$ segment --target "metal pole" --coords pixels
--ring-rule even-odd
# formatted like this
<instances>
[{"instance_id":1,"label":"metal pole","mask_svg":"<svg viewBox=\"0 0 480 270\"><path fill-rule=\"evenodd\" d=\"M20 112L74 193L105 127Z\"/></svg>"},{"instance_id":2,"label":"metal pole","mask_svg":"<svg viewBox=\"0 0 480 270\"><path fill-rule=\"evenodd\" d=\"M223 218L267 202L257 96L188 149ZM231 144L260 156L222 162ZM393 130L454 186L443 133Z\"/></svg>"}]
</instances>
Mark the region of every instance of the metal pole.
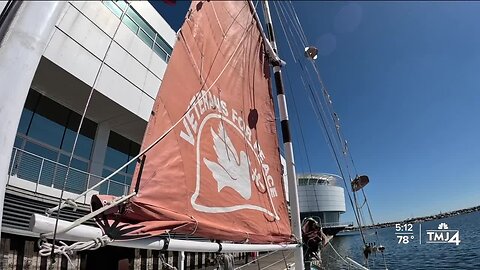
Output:
<instances>
[{"instance_id":1,"label":"metal pole","mask_svg":"<svg viewBox=\"0 0 480 270\"><path fill-rule=\"evenodd\" d=\"M38 186L41 178L44 165L45 159L42 158L42 162L41 163L39 175L37 180L35 189L35 193L37 193L38 189Z\"/></svg>"},{"instance_id":2,"label":"metal pole","mask_svg":"<svg viewBox=\"0 0 480 270\"><path fill-rule=\"evenodd\" d=\"M281 250L293 250L297 248L297 244L243 244L221 243L207 241L191 240L184 240L170 239L167 246L166 237L151 237L142 239L125 241L117 241L109 242L108 245L120 247L159 250L195 252L231 253L246 252L259 252ZM65 230L73 226L73 222L59 220L58 227L59 231L58 235L58 239L70 241L89 241L98 238L102 236L101 228L84 225L80 225L69 230ZM44 235L47 238L52 238L52 229L56 222L55 218L48 217L38 214L32 214L30 221L30 231Z\"/></svg>"},{"instance_id":3,"label":"metal pole","mask_svg":"<svg viewBox=\"0 0 480 270\"><path fill-rule=\"evenodd\" d=\"M277 99L279 108L283 141L285 153L286 164L288 184L292 222L292 234L301 240L302 235L301 228L300 213L297 186L293 148L289 126L287 106L283 83L281 72L281 62L276 60L273 64L273 68L276 88L277 92ZM268 36L270 42L275 53L277 53L277 49L271 16L268 1L263 0L263 5L265 20L267 24ZM295 269L300 270L304 270L304 262L302 245L299 248L295 249L294 256L295 254Z\"/></svg>"},{"instance_id":4,"label":"metal pole","mask_svg":"<svg viewBox=\"0 0 480 270\"><path fill-rule=\"evenodd\" d=\"M19 5L18 9L12 7L12 12L6 15L5 19L0 26L0 80L3 89L0 93L0 131L0 151L3 155L0 155L0 224L3 211L3 205L8 175L8 169L17 129L26 98L36 70L50 38L66 4L62 1L22 1L14 4Z\"/></svg>"},{"instance_id":5,"label":"metal pole","mask_svg":"<svg viewBox=\"0 0 480 270\"><path fill-rule=\"evenodd\" d=\"M184 251L180 251L179 253L178 270L184 270L185 268L185 253Z\"/></svg>"},{"instance_id":6,"label":"metal pole","mask_svg":"<svg viewBox=\"0 0 480 270\"><path fill-rule=\"evenodd\" d=\"M17 154L18 150L15 148L14 147L14 152L13 157L11 162L11 166L8 172L7 183L8 185L10 178L10 176L13 175L13 171L14 167L15 167Z\"/></svg>"}]
</instances>

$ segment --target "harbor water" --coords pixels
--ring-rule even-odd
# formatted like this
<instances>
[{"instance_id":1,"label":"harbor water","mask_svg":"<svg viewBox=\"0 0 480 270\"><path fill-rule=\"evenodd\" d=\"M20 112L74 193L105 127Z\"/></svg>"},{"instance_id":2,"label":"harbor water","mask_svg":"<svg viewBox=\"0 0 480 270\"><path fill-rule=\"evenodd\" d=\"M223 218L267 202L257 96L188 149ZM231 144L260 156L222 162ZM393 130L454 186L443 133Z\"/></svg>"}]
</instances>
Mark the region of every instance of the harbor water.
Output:
<instances>
[{"instance_id":1,"label":"harbor water","mask_svg":"<svg viewBox=\"0 0 480 270\"><path fill-rule=\"evenodd\" d=\"M480 269L480 211L467 214L410 225L401 224L399 228L391 227L378 229L376 235L374 230L369 230L365 232L367 242L381 243L386 248L384 252L385 260L388 269L416 269L420 270L427 269ZM336 236L331 243L335 250L342 256L348 256L359 262L364 262L362 247L363 243L360 234L344 236ZM328 244L322 251L322 257L324 269L349 269L345 262L335 252ZM381 253L369 255L369 269L385 269ZM454 236L457 230L459 243Z\"/></svg>"}]
</instances>

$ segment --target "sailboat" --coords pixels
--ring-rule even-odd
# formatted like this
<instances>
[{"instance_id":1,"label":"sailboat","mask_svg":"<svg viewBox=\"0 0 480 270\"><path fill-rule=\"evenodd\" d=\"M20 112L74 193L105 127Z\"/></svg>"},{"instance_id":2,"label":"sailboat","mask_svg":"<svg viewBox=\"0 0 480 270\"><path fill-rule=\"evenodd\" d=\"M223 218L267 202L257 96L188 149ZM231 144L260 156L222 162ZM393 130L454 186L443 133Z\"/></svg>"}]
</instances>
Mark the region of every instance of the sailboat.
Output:
<instances>
[{"instance_id":1,"label":"sailboat","mask_svg":"<svg viewBox=\"0 0 480 270\"><path fill-rule=\"evenodd\" d=\"M293 149L289 128L285 94L283 88L281 68L284 63L277 53L268 3L263 2L268 35L264 31L252 1L193 1L184 23L180 31L148 123L140 154L125 165L137 162L130 193L122 197L103 195L94 196L91 203L92 213L72 223L40 215L33 215L30 229L42 234L42 255L58 253L67 255L71 252L109 245L165 250L203 252L243 252L248 251L295 250L295 269L304 269L303 243L309 244L309 240L302 239L302 234L315 239L322 239L321 230L314 224L301 224L299 211ZM276 118L281 119L281 127L288 179L289 201L288 205L282 179L282 170L276 124ZM270 83L270 64L275 78L280 116L276 117ZM48 243L47 238L58 238L85 242L60 246ZM173 235L199 237L207 241L177 240ZM52 214L73 203L68 199L47 213ZM80 224L93 217L100 228L89 227ZM316 58L315 50L310 48L305 50L308 57ZM309 227L314 233L304 233Z\"/></svg>"}]
</instances>

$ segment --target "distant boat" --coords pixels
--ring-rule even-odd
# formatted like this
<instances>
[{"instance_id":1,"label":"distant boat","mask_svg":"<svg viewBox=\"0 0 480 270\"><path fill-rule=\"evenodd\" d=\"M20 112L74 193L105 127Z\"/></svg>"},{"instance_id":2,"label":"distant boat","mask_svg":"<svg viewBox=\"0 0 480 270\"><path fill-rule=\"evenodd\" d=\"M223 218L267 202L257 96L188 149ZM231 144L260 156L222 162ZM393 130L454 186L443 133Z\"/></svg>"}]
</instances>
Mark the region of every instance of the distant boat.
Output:
<instances>
[{"instance_id":1,"label":"distant boat","mask_svg":"<svg viewBox=\"0 0 480 270\"><path fill-rule=\"evenodd\" d=\"M355 236L360 235L360 231L358 230L344 230L337 233L336 237L342 237L351 236Z\"/></svg>"}]
</instances>

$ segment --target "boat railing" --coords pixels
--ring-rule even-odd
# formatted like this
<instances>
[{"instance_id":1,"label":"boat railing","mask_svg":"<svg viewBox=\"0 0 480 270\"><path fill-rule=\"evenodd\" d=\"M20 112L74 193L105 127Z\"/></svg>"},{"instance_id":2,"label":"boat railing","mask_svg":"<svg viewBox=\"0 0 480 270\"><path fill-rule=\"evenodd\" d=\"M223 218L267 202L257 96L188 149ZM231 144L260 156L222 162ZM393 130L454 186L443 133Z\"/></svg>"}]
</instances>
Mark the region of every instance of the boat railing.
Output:
<instances>
[{"instance_id":1,"label":"boat railing","mask_svg":"<svg viewBox=\"0 0 480 270\"><path fill-rule=\"evenodd\" d=\"M51 160L27 151L14 147L11 157L9 169L9 182L12 175L20 179L29 181L35 183L35 192L39 192L39 186L45 186L61 190L65 182L65 191L77 194L80 194L95 184L101 181L103 177L71 167L69 171L66 183L65 179L67 172L67 166L58 162ZM99 193L119 196L127 194L130 188L129 184L123 183L110 179L101 185L96 189ZM87 202L85 196L84 203Z\"/></svg>"},{"instance_id":2,"label":"boat railing","mask_svg":"<svg viewBox=\"0 0 480 270\"><path fill-rule=\"evenodd\" d=\"M349 227L353 226L353 224L351 221L350 223L344 222L329 222L327 223L322 223L322 227L338 227L342 226Z\"/></svg>"}]
</instances>

